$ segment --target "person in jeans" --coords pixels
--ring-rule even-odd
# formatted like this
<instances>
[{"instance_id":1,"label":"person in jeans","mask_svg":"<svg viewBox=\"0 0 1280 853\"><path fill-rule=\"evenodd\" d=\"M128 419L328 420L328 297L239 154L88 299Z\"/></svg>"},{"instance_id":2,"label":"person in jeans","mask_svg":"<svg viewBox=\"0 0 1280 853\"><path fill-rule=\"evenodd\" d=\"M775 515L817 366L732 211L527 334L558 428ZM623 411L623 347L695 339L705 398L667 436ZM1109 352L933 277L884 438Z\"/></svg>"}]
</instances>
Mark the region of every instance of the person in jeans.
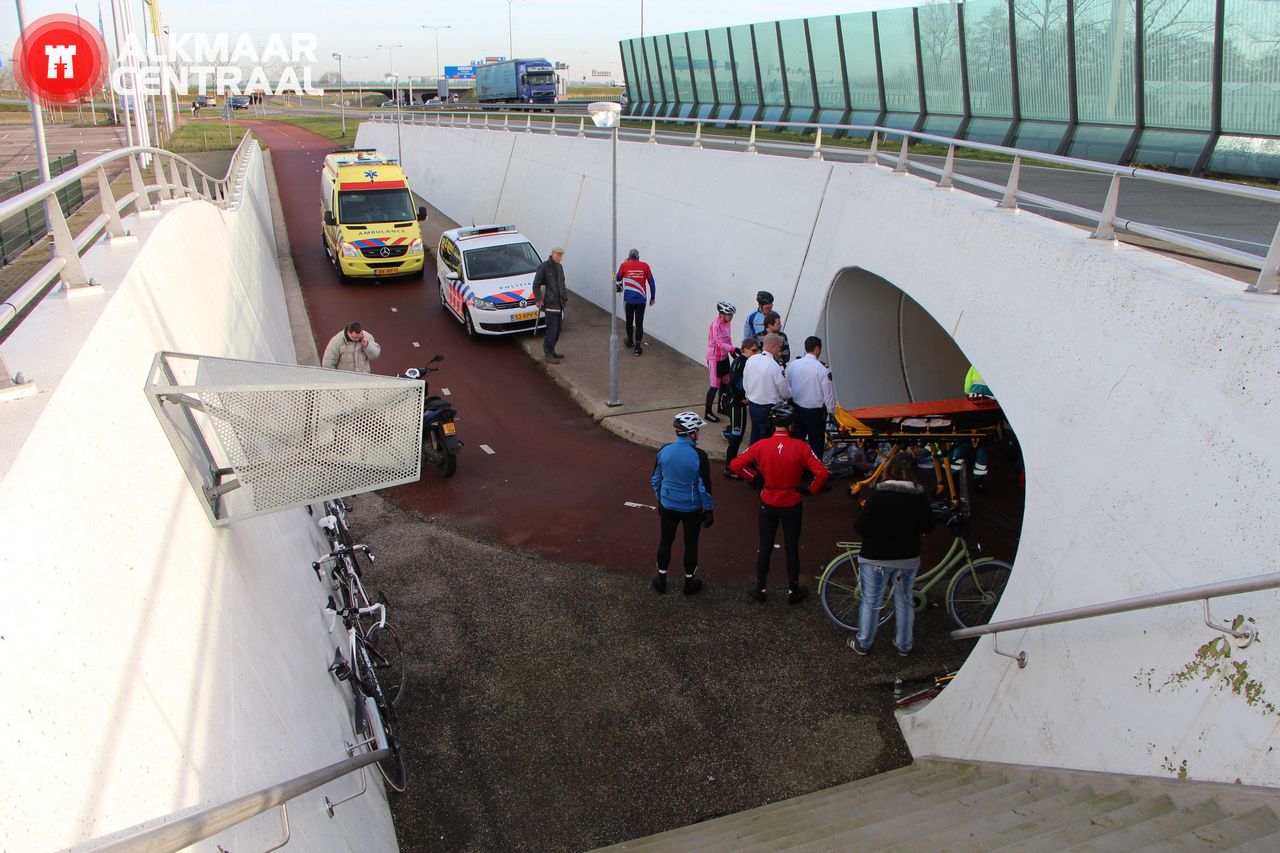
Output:
<instances>
[{"instance_id":1,"label":"person in jeans","mask_svg":"<svg viewBox=\"0 0 1280 853\"><path fill-rule=\"evenodd\" d=\"M564 271L561 263L564 255L564 248L556 247L551 250L549 258L538 267L532 283L532 287L537 307L545 310L546 328L543 344L545 361L553 364L558 363L563 357L556 349L561 329L564 309L567 302L567 290Z\"/></svg>"},{"instance_id":2,"label":"person in jeans","mask_svg":"<svg viewBox=\"0 0 1280 853\"><path fill-rule=\"evenodd\" d=\"M772 407L770 418L774 427L773 435L755 443L730 463L730 471L761 486L758 517L759 545L757 560L757 583L747 591L753 600L763 603L767 600L766 582L778 525L782 524L789 585L788 604L797 604L807 596L808 590L799 583L799 546L803 514L802 497L821 492L829 474L806 443L790 436L789 429L794 421L794 411L789 404L781 403ZM812 474L812 482L805 484L805 472Z\"/></svg>"},{"instance_id":3,"label":"person in jeans","mask_svg":"<svg viewBox=\"0 0 1280 853\"><path fill-rule=\"evenodd\" d=\"M644 334L643 326L646 306L653 306L656 301L656 284L650 265L640 260L639 251L633 248L628 255L628 259L621 264L616 275L617 288L624 296L625 330L626 337L624 345L628 348L632 348L635 356L643 355L642 346Z\"/></svg>"},{"instance_id":4,"label":"person in jeans","mask_svg":"<svg viewBox=\"0 0 1280 853\"><path fill-rule=\"evenodd\" d=\"M900 451L891 458L880 480L872 491L855 524L855 528L862 537L862 549L858 558L861 599L858 631L846 644L858 655L868 655L872 649L878 624L878 616L886 585L892 583L896 631L895 645L900 656L909 656L913 647L913 627L914 617L912 587L921 563L921 537L933 529L935 522L928 497L916 477L916 458L911 452Z\"/></svg>"},{"instance_id":5,"label":"person in jeans","mask_svg":"<svg viewBox=\"0 0 1280 853\"><path fill-rule=\"evenodd\" d=\"M701 529L710 527L714 523L708 455L696 446L699 430L705 423L694 412L686 411L673 416L676 439L659 450L651 480L651 484L659 504L660 538L656 556L657 574L652 583L653 589L661 595L667 588L667 574L677 527L683 524L684 563L685 575L683 593L691 596L702 590L703 582L696 575L698 564L698 546Z\"/></svg>"},{"instance_id":6,"label":"person in jeans","mask_svg":"<svg viewBox=\"0 0 1280 853\"><path fill-rule=\"evenodd\" d=\"M740 348L734 354L731 364L729 388L729 409L730 425L721 433L727 443L725 476L732 479L741 479L736 475L727 466L737 455L746 432L748 421L748 408L743 382L743 375L747 359L760 352L760 342L752 336L743 340Z\"/></svg>"},{"instance_id":7,"label":"person in jeans","mask_svg":"<svg viewBox=\"0 0 1280 853\"><path fill-rule=\"evenodd\" d=\"M381 348L372 335L362 328L359 322L353 321L331 339L325 349L321 363L324 368L343 370L361 373L371 373L371 363L380 356Z\"/></svg>"}]
</instances>

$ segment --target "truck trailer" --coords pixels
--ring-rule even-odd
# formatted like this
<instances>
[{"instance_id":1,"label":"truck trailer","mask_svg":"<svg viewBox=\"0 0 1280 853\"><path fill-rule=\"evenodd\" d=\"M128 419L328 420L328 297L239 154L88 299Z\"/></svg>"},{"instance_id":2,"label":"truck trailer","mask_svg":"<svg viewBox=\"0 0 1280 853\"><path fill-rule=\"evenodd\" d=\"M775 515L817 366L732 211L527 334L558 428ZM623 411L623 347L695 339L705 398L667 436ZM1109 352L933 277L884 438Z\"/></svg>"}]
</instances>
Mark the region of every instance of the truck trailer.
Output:
<instances>
[{"instance_id":1,"label":"truck trailer","mask_svg":"<svg viewBox=\"0 0 1280 853\"><path fill-rule=\"evenodd\" d=\"M475 66L477 102L502 103L555 104L558 100L557 95L556 77L553 65L544 58L516 59L501 62Z\"/></svg>"}]
</instances>

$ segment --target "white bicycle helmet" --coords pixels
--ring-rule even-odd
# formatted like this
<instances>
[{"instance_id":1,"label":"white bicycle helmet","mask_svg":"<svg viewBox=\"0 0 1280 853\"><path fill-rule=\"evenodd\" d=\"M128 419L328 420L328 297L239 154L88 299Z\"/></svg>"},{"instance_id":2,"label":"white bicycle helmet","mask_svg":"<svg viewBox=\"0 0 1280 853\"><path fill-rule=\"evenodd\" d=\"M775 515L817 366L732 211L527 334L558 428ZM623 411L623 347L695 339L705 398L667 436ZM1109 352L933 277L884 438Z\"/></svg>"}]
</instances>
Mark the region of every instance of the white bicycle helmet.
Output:
<instances>
[{"instance_id":1,"label":"white bicycle helmet","mask_svg":"<svg viewBox=\"0 0 1280 853\"><path fill-rule=\"evenodd\" d=\"M716 306L717 310L720 314L729 315L731 316L736 314L736 307L731 301L723 300L718 302Z\"/></svg>"},{"instance_id":2,"label":"white bicycle helmet","mask_svg":"<svg viewBox=\"0 0 1280 853\"><path fill-rule=\"evenodd\" d=\"M699 430L705 426L705 421L693 411L684 411L675 415L673 419L673 424L678 435L688 435Z\"/></svg>"}]
</instances>

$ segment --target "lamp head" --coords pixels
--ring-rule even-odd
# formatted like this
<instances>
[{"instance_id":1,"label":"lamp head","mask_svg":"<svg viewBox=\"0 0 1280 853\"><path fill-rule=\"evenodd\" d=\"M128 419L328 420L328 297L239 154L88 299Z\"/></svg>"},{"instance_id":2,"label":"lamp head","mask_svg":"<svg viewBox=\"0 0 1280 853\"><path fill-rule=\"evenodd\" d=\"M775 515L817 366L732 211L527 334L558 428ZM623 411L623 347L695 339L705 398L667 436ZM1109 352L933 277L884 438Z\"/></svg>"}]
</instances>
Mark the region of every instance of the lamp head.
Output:
<instances>
[{"instance_id":1,"label":"lamp head","mask_svg":"<svg viewBox=\"0 0 1280 853\"><path fill-rule=\"evenodd\" d=\"M595 126L602 128L613 128L618 126L620 120L621 104L603 101L590 103L587 110L592 119Z\"/></svg>"}]
</instances>

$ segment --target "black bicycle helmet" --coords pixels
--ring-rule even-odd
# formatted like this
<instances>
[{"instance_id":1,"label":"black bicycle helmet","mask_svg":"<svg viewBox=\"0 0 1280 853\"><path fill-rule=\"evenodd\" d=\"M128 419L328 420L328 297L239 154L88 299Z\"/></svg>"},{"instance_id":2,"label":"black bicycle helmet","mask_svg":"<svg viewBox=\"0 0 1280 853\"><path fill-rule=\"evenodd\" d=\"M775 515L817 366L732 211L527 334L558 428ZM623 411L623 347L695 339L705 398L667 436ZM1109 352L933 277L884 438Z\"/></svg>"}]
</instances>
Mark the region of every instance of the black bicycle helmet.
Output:
<instances>
[{"instance_id":1,"label":"black bicycle helmet","mask_svg":"<svg viewBox=\"0 0 1280 853\"><path fill-rule=\"evenodd\" d=\"M774 302L774 297L770 292L761 290L757 292L756 297L758 305L771 304Z\"/></svg>"},{"instance_id":2,"label":"black bicycle helmet","mask_svg":"<svg viewBox=\"0 0 1280 853\"><path fill-rule=\"evenodd\" d=\"M788 402L782 402L772 406L770 412L770 419L775 427L784 427L788 428L793 425L795 418L795 413L793 408Z\"/></svg>"}]
</instances>

